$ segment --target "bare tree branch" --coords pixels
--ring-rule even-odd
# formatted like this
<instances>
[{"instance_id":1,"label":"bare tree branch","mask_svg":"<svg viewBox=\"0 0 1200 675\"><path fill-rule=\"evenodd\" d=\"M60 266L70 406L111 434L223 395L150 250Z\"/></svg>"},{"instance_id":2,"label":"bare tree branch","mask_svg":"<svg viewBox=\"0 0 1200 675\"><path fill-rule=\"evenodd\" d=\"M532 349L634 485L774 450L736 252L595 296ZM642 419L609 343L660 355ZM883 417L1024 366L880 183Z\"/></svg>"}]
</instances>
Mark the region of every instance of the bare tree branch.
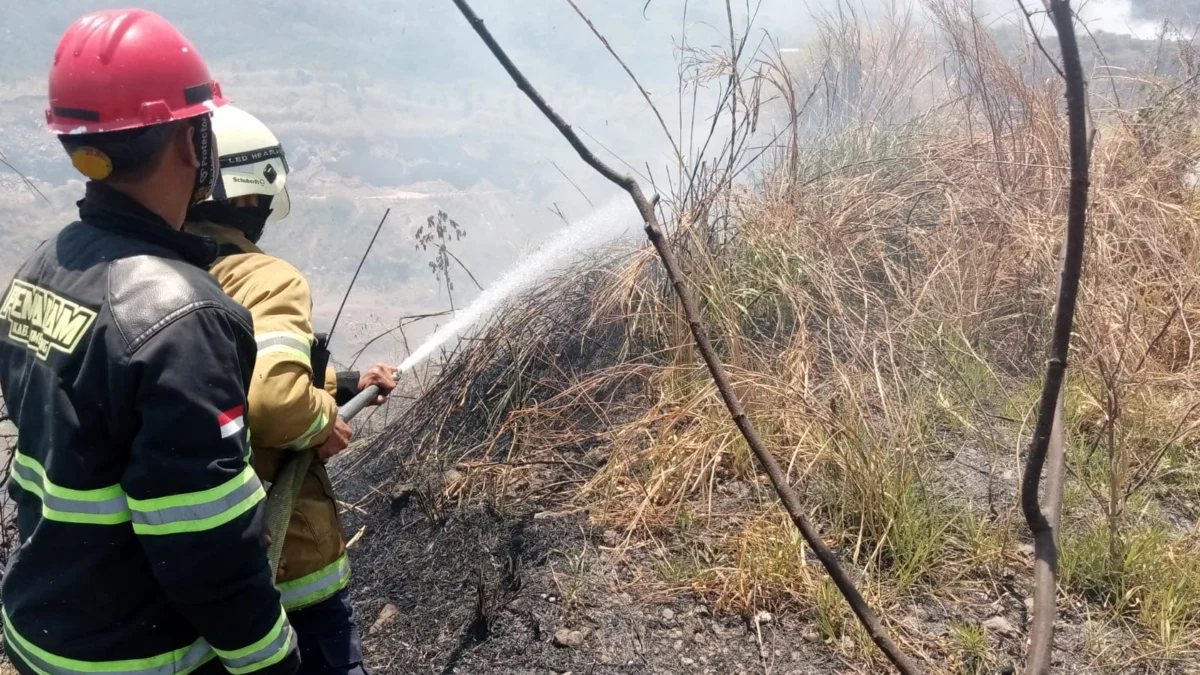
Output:
<instances>
[{"instance_id":1,"label":"bare tree branch","mask_svg":"<svg viewBox=\"0 0 1200 675\"><path fill-rule=\"evenodd\" d=\"M24 185L42 199L45 203L50 204L49 200L36 186L31 180L7 160L7 158L1 150L0 152L0 163L16 174L22 181Z\"/></svg>"},{"instance_id":2,"label":"bare tree branch","mask_svg":"<svg viewBox=\"0 0 1200 675\"><path fill-rule=\"evenodd\" d=\"M1031 641L1026 663L1025 675L1047 675L1050 671L1056 613L1058 548L1056 517L1061 496L1064 462L1052 461L1047 483L1048 513L1043 511L1039 497L1039 485L1051 445L1068 357L1085 247L1089 162L1086 99L1086 87L1074 25L1074 16L1069 0L1048 0L1048 5L1059 39L1066 92L1071 170L1066 231L1052 339L1035 428L1023 477L1021 502L1023 514L1033 537L1036 558L1034 600L1031 623ZM1054 445L1061 446L1061 436Z\"/></svg>"},{"instance_id":3,"label":"bare tree branch","mask_svg":"<svg viewBox=\"0 0 1200 675\"><path fill-rule=\"evenodd\" d=\"M385 212L370 241L347 288L329 331L326 339L331 341L338 324L343 311L359 275L372 248L387 219L390 214L390 206Z\"/></svg>"},{"instance_id":4,"label":"bare tree branch","mask_svg":"<svg viewBox=\"0 0 1200 675\"><path fill-rule=\"evenodd\" d=\"M1062 70L1048 52L1041 40L1036 28L1033 23L1033 14L1026 7L1023 0L1017 0L1020 8L1026 19L1030 32L1032 38L1039 49L1046 58L1048 62L1051 66L1061 78L1065 79L1065 75Z\"/></svg>"},{"instance_id":5,"label":"bare tree branch","mask_svg":"<svg viewBox=\"0 0 1200 675\"><path fill-rule=\"evenodd\" d=\"M348 367L352 369L364 352L377 341L398 331L402 333L404 326L425 319L446 316L454 313L450 310L440 312L405 316L399 317L397 326L375 336L370 339L353 355L352 360ZM405 339L406 351L412 352L407 347L407 342Z\"/></svg>"},{"instance_id":6,"label":"bare tree branch","mask_svg":"<svg viewBox=\"0 0 1200 675\"><path fill-rule=\"evenodd\" d=\"M552 161L550 162L559 172L579 193L585 200L591 208L595 208L594 204L583 190L558 166L556 162ZM561 212L559 213L560 217L562 217ZM567 220L563 218L565 222Z\"/></svg>"},{"instance_id":7,"label":"bare tree branch","mask_svg":"<svg viewBox=\"0 0 1200 675\"><path fill-rule=\"evenodd\" d=\"M445 253L459 265L469 277L478 290L482 291L484 290L482 286L477 280L467 266L454 254L444 245L441 246L444 253Z\"/></svg>"},{"instance_id":8,"label":"bare tree branch","mask_svg":"<svg viewBox=\"0 0 1200 675\"><path fill-rule=\"evenodd\" d=\"M745 412L729 378L707 335L696 300L684 283L674 254L662 233L654 207L658 199L648 200L633 177L621 175L595 157L574 131L547 103L509 58L465 0L452 0L459 10L521 90L560 132L586 163L606 178L629 193L643 219L646 233L658 253L675 292L678 296L697 347L734 422L770 479L787 512L874 642L898 670L905 675L919 672L897 646L856 587L832 550L824 543L819 532L808 519L784 472L761 438Z\"/></svg>"},{"instance_id":9,"label":"bare tree branch","mask_svg":"<svg viewBox=\"0 0 1200 675\"><path fill-rule=\"evenodd\" d=\"M660 125L672 146L678 161L683 162L681 150L650 94L640 82L636 76L616 52L607 39L584 13L574 0L566 0L588 26L609 52L625 71L638 89L656 117Z\"/></svg>"}]
</instances>

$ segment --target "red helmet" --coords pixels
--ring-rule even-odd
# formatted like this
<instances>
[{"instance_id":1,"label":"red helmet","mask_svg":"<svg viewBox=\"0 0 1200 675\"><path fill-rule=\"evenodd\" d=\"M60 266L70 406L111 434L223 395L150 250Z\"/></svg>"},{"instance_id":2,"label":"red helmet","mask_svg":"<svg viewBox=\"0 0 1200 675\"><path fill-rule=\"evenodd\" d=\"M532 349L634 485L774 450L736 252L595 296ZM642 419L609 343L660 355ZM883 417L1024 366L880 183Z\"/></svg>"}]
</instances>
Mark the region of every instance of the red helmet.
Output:
<instances>
[{"instance_id":1,"label":"red helmet","mask_svg":"<svg viewBox=\"0 0 1200 675\"><path fill-rule=\"evenodd\" d=\"M49 78L49 106L46 115L49 130L59 134L85 134L124 130L189 118L210 112L226 102L198 51L178 30L162 17L149 11L132 9L101 11L82 17L69 27L58 44Z\"/></svg>"}]
</instances>

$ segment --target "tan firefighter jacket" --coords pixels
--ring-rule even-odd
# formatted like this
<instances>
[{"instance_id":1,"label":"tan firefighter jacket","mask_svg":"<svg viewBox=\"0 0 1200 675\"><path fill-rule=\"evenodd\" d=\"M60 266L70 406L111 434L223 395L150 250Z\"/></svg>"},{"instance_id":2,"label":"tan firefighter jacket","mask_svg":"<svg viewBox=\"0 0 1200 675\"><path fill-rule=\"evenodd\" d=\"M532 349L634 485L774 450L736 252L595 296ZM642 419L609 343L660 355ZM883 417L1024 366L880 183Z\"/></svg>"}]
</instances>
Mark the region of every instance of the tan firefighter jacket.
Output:
<instances>
[{"instance_id":1,"label":"tan firefighter jacket","mask_svg":"<svg viewBox=\"0 0 1200 675\"><path fill-rule=\"evenodd\" d=\"M310 350L313 340L311 291L304 276L289 263L264 253L235 228L207 223L186 223L185 231L215 238L222 245L222 253L210 270L228 295L252 313L258 352L249 392L249 421L254 469L263 481L274 481L285 453L317 447L331 435L337 411L337 377L331 368L326 374L324 390L313 386ZM316 604L346 587L350 572L333 489L323 463L314 460L303 482L286 535L278 583L285 608L290 611Z\"/></svg>"}]
</instances>

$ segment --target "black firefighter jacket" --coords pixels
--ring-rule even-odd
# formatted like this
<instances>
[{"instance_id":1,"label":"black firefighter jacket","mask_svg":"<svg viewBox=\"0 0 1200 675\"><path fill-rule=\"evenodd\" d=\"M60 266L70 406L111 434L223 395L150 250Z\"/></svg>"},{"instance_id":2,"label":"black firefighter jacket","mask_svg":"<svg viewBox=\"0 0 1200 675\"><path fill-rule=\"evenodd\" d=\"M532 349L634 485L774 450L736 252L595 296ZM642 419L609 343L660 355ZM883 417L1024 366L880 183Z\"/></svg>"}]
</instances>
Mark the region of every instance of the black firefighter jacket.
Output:
<instances>
[{"instance_id":1,"label":"black firefighter jacket","mask_svg":"<svg viewBox=\"0 0 1200 675\"><path fill-rule=\"evenodd\" d=\"M21 672L55 675L114 674L161 675L204 671L285 675L299 667L296 641L271 578L263 535L263 487L252 469L245 427L246 394L257 348L249 313L228 298L204 268L216 257L216 242L179 232L129 198L101 184L91 183L80 206L80 219L43 244L22 267L0 301L0 387L19 435L9 489L16 504L19 539L1 588L6 650Z\"/></svg>"}]
</instances>

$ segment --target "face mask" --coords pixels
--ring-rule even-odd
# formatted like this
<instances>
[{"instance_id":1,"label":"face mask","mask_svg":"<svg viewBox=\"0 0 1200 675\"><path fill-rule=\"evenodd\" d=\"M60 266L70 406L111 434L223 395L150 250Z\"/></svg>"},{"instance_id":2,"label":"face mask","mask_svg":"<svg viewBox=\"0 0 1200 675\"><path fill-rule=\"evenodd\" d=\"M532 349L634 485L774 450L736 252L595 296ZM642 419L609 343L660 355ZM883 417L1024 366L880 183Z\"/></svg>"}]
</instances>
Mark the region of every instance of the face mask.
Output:
<instances>
[{"instance_id":1,"label":"face mask","mask_svg":"<svg viewBox=\"0 0 1200 675\"><path fill-rule=\"evenodd\" d=\"M260 195L258 205L253 207L242 207L234 209L238 213L236 217L238 221L237 225L252 243L257 243L261 237L271 212L271 196Z\"/></svg>"},{"instance_id":2,"label":"face mask","mask_svg":"<svg viewBox=\"0 0 1200 675\"><path fill-rule=\"evenodd\" d=\"M209 198L216 182L219 170L215 150L215 144L210 115L205 114L194 118L192 124L194 130L193 141L196 154L200 164L196 172L193 189L192 198L189 206L193 206Z\"/></svg>"},{"instance_id":3,"label":"face mask","mask_svg":"<svg viewBox=\"0 0 1200 675\"><path fill-rule=\"evenodd\" d=\"M251 243L257 243L262 235L271 210L272 196L259 195L259 205L251 207L235 207L224 201L207 201L192 206L188 213L188 221L207 221L216 224L234 227L241 231Z\"/></svg>"}]
</instances>

